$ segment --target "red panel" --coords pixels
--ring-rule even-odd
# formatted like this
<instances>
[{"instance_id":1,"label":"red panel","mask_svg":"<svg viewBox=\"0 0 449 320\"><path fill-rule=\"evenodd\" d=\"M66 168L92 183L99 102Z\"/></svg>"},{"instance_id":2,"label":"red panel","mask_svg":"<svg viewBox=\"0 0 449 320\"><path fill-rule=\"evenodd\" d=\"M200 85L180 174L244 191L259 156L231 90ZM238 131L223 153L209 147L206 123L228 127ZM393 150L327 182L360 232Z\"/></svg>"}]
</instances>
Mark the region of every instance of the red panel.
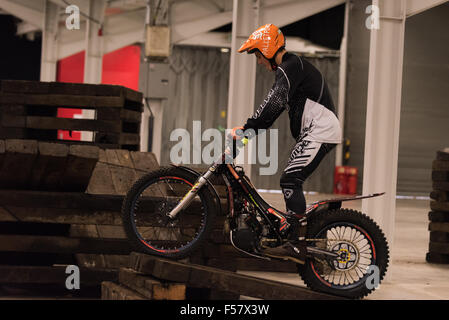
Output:
<instances>
[{"instance_id":1,"label":"red panel","mask_svg":"<svg viewBox=\"0 0 449 320\"><path fill-rule=\"evenodd\" d=\"M140 46L135 45L128 46L107 54L103 56L102 84L107 84L124 86L134 90L138 90L140 63L140 57L141 51ZM84 75L85 53L84 51L66 58L58 62L57 81L61 82L80 83L84 83ZM81 140L81 133L73 131L71 137L69 131L60 130L58 133L58 138L68 140ZM66 109L60 108L58 111L58 117L71 118L78 114L82 114L82 110L76 109Z\"/></svg>"},{"instance_id":2,"label":"red panel","mask_svg":"<svg viewBox=\"0 0 449 320\"><path fill-rule=\"evenodd\" d=\"M138 90L139 82L140 58L141 51L140 46L132 45L134 46L129 46L104 55L103 60L103 66L102 83L104 84L119 85L127 87L134 90Z\"/></svg>"}]
</instances>

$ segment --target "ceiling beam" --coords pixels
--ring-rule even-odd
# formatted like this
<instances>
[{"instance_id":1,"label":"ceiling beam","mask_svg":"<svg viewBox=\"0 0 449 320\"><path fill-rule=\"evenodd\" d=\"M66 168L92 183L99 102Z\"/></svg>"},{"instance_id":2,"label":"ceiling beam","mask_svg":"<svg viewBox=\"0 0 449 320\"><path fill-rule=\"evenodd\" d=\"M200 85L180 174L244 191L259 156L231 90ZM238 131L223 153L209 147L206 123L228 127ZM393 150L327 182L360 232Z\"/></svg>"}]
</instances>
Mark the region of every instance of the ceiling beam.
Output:
<instances>
[{"instance_id":1,"label":"ceiling beam","mask_svg":"<svg viewBox=\"0 0 449 320\"><path fill-rule=\"evenodd\" d=\"M0 9L11 14L32 25L41 29L43 28L44 19L44 15L42 11L39 11L27 6L10 1L6 0L0 0Z\"/></svg>"},{"instance_id":2,"label":"ceiling beam","mask_svg":"<svg viewBox=\"0 0 449 320\"><path fill-rule=\"evenodd\" d=\"M231 33L225 32L205 32L191 38L181 41L177 43L178 45L201 46L215 47L222 48L231 48ZM286 39L287 46L286 49L293 52L307 53L326 52L334 52L335 50L325 47L317 45L311 42L298 37L291 37L287 36Z\"/></svg>"},{"instance_id":3,"label":"ceiling beam","mask_svg":"<svg viewBox=\"0 0 449 320\"><path fill-rule=\"evenodd\" d=\"M266 3L261 13L261 25L271 23L279 27L282 27L311 16L339 5L344 4L346 0L294 0L291 1L280 3L273 1Z\"/></svg>"},{"instance_id":4,"label":"ceiling beam","mask_svg":"<svg viewBox=\"0 0 449 320\"><path fill-rule=\"evenodd\" d=\"M430 9L434 7L442 4L448 1L449 0L407 0L406 7L406 13L407 17L410 17L417 14Z\"/></svg>"},{"instance_id":5,"label":"ceiling beam","mask_svg":"<svg viewBox=\"0 0 449 320\"><path fill-rule=\"evenodd\" d=\"M16 34L19 35L27 34L28 33L41 31L41 28L34 25L30 23L26 22L22 22L17 24L17 30Z\"/></svg>"},{"instance_id":6,"label":"ceiling beam","mask_svg":"<svg viewBox=\"0 0 449 320\"><path fill-rule=\"evenodd\" d=\"M200 17L187 22L183 22L172 26L172 42L175 43L179 42L183 40L191 38L197 35L217 28L232 22L232 11L225 11L227 12L218 13L211 15Z\"/></svg>"}]
</instances>

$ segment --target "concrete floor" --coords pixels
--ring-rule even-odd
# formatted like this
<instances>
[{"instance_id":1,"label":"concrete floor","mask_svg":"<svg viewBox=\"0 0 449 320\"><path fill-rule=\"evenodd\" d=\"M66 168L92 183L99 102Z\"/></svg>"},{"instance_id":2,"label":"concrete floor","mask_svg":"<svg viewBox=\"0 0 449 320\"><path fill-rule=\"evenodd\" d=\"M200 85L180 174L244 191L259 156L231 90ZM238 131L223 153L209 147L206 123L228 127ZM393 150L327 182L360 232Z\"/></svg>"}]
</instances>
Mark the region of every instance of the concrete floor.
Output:
<instances>
[{"instance_id":1,"label":"concrete floor","mask_svg":"<svg viewBox=\"0 0 449 320\"><path fill-rule=\"evenodd\" d=\"M449 265L427 263L425 259L429 244L428 213L430 211L429 200L401 200L396 201L395 233L393 246L390 245L391 258L387 274L387 280L383 281L378 289L364 299L370 300L444 300L449 299ZM305 285L297 274L283 273L245 272L241 273L298 285ZM286 208L281 194L263 193L261 195L272 205L280 209ZM335 195L315 194L306 196L307 203L336 197ZM361 210L361 200L344 203L343 207Z\"/></svg>"}]
</instances>

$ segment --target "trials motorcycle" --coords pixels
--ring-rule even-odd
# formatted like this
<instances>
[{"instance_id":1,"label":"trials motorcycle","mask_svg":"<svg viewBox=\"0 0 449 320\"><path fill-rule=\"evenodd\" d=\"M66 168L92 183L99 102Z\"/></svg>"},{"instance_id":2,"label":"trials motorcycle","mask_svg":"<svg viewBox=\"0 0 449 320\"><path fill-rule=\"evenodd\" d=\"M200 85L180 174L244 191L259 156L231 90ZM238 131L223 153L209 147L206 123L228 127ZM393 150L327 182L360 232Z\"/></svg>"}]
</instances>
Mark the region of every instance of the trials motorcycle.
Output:
<instances>
[{"instance_id":1,"label":"trials motorcycle","mask_svg":"<svg viewBox=\"0 0 449 320\"><path fill-rule=\"evenodd\" d=\"M227 190L228 210L224 230L229 235L232 245L238 250L256 259L278 259L263 254L265 248L281 246L289 240L279 231L283 212L273 207L263 200L241 167L234 165L236 143L232 146L228 145L222 155L202 174L183 166L162 167L145 175L135 182L124 199L122 207L122 217L124 229L129 240L137 251L166 258L181 259L188 257L205 242L214 225L215 216L221 213L220 197L210 179L215 175L221 175L226 185ZM355 210L342 208L342 202L380 196L384 193L377 193L368 195L318 201L308 205L305 213L294 215L298 223L300 244L299 249L304 255L304 260L297 264L298 273L308 287L313 290L348 298L359 299L364 297L376 289L371 285L367 285L372 267L378 267L378 284L384 278L389 262L389 250L387 241L382 231L376 223L366 215ZM241 144L246 144L248 140L244 138Z\"/></svg>"}]
</instances>

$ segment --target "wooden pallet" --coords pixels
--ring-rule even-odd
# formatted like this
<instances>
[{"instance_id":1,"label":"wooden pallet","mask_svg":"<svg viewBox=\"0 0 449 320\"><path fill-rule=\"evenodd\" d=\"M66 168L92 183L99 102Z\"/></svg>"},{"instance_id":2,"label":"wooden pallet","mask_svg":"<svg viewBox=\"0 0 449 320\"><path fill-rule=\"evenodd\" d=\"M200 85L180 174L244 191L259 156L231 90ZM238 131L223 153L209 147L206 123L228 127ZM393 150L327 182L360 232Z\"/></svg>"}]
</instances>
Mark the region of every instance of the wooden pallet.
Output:
<instances>
[{"instance_id":1,"label":"wooden pallet","mask_svg":"<svg viewBox=\"0 0 449 320\"><path fill-rule=\"evenodd\" d=\"M57 130L78 131L86 131L95 133L95 140L89 143L108 148L126 149L135 151L139 151L141 114L143 111L142 94L121 86L77 84L50 82L16 81L2 80L0 84L0 138L31 139L36 139L48 141L57 141ZM96 110L96 119L69 119L56 117L58 108L68 108ZM69 143L72 141L63 141Z\"/></svg>"}]
</instances>

